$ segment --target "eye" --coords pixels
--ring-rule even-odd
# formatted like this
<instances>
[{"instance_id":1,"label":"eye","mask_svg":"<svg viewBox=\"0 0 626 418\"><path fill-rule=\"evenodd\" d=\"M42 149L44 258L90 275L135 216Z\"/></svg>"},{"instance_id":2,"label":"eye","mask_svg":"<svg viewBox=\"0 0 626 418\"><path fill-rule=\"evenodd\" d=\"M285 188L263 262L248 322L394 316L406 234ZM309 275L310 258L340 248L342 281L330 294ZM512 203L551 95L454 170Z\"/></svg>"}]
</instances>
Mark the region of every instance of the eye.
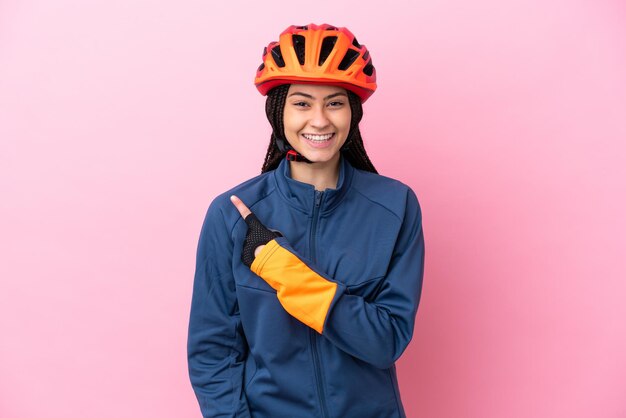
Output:
<instances>
[{"instance_id":1,"label":"eye","mask_svg":"<svg viewBox=\"0 0 626 418\"><path fill-rule=\"evenodd\" d=\"M329 105L332 107L339 107L343 105L345 103L341 101L334 101L329 103Z\"/></svg>"},{"instance_id":2,"label":"eye","mask_svg":"<svg viewBox=\"0 0 626 418\"><path fill-rule=\"evenodd\" d=\"M298 101L300 102L294 102L293 105L297 107L304 107L308 106L308 103L307 103L303 101Z\"/></svg>"}]
</instances>

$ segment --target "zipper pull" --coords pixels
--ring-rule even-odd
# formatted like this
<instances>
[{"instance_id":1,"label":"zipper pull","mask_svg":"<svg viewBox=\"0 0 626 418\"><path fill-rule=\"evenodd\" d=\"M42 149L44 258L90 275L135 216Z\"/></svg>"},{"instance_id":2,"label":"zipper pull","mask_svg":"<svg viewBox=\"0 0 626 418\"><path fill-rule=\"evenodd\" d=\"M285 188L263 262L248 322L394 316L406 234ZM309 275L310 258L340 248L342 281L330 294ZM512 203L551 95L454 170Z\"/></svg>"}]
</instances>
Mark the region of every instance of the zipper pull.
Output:
<instances>
[{"instance_id":1,"label":"zipper pull","mask_svg":"<svg viewBox=\"0 0 626 418\"><path fill-rule=\"evenodd\" d=\"M315 205L318 206L319 206L321 201L323 191L317 191L316 189L316 200Z\"/></svg>"}]
</instances>

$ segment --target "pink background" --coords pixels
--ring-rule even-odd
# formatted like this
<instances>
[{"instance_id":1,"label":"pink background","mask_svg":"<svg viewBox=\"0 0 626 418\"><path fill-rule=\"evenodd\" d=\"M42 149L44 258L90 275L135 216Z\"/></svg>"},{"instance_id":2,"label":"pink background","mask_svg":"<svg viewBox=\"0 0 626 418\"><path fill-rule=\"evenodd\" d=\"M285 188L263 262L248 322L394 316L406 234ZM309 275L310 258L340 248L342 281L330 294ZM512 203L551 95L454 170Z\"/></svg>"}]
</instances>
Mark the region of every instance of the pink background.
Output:
<instances>
[{"instance_id":1,"label":"pink background","mask_svg":"<svg viewBox=\"0 0 626 418\"><path fill-rule=\"evenodd\" d=\"M381 173L405 181L415 190L423 208L427 258L423 292L413 341L397 365L407 416L429 418L626 417L626 268L625 264L626 6L622 0L493 0L417 2L279 2L1 0L0 13L0 416L5 418L199 417L199 410L188 379L185 346L197 240L204 213L213 196L259 173L270 132L263 110L264 100L251 84L264 47L290 24L325 23L349 27L370 50L378 73L379 91L366 103L362 131L370 156Z\"/></svg>"}]
</instances>

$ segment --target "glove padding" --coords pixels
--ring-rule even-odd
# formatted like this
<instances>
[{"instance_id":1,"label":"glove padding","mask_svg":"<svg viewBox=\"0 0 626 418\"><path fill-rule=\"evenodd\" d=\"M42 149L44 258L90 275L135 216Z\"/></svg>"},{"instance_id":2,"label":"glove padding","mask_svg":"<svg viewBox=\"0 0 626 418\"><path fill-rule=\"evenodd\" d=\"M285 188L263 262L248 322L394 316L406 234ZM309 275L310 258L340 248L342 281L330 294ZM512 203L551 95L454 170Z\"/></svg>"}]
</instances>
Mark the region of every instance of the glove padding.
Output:
<instances>
[{"instance_id":1,"label":"glove padding","mask_svg":"<svg viewBox=\"0 0 626 418\"><path fill-rule=\"evenodd\" d=\"M246 224L248 225L248 229L244 244L241 260L250 268L255 258L254 253L257 247L266 244L275 238L283 236L280 232L267 229L252 212L245 219Z\"/></svg>"}]
</instances>

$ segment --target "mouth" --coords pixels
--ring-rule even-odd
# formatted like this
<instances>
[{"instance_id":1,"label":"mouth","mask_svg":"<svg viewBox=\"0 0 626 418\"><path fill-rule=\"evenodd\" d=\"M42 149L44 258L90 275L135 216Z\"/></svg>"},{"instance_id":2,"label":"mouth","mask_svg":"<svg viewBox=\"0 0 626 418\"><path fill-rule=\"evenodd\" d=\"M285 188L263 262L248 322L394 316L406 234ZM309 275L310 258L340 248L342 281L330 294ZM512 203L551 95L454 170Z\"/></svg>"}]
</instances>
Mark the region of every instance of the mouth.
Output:
<instances>
[{"instance_id":1,"label":"mouth","mask_svg":"<svg viewBox=\"0 0 626 418\"><path fill-rule=\"evenodd\" d=\"M336 133L332 133L324 134L314 134L304 133L300 135L305 139L307 143L316 148L323 148L329 145L334 138Z\"/></svg>"}]
</instances>

